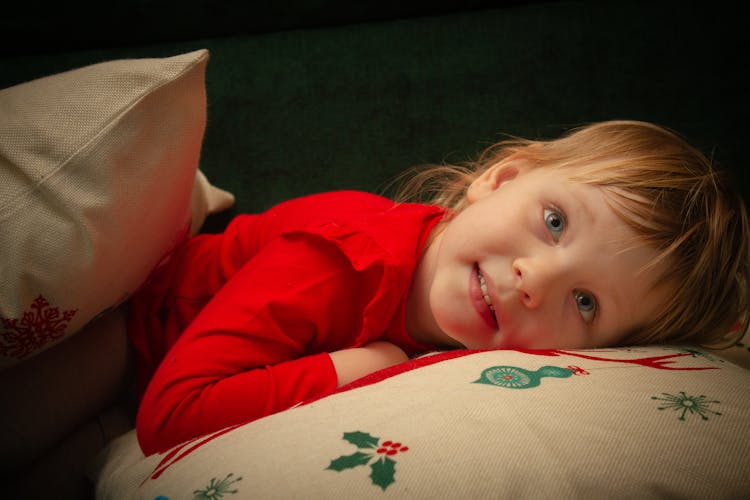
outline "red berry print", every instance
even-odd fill
[[[358,447],[358,451],[350,455],[343,455],[331,461],[328,469],[339,472],[368,464],[371,471],[370,477],[373,484],[379,486],[383,491],[390,485],[395,482],[396,463],[395,456],[410,449],[401,443],[388,440],[381,442],[379,438],[362,431],[344,433],[343,439]],[[374,456],[372,450],[376,450]]]
[[[393,456],[408,451],[408,446],[404,446],[399,442],[394,442],[389,440],[384,442],[383,442],[381,447],[377,449],[377,454],[384,454],[388,456]]]

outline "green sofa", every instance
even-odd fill
[[[466,160],[506,134],[548,138],[581,123],[616,118],[649,120],[673,128],[734,172],[745,193],[749,182],[744,166],[747,106],[745,82],[739,75],[748,46],[747,32],[738,15],[720,3],[698,6],[682,2],[523,2],[447,1],[426,3],[315,1],[300,0],[275,6],[192,0],[174,6],[164,2],[137,2],[128,10],[94,14],[93,20],[74,3],[61,5],[41,20],[20,22],[11,15],[0,20],[3,42],[0,63],[0,88],[55,72],[114,58],[166,56],[204,47],[212,52],[207,72],[208,121],[200,166],[213,182],[236,193],[238,211],[257,211],[288,197],[341,187],[377,190],[402,169],[419,163]]]
[[[235,209],[209,218],[205,231],[219,231],[234,213],[259,211],[287,198],[344,187],[381,192],[398,173],[415,164],[466,161],[507,134],[532,138],[551,138],[570,128],[588,122],[619,118],[652,121],[676,130],[732,172],[743,195],[750,196],[750,177],[745,166],[747,83],[740,75],[749,40],[741,16],[719,3],[696,5],[680,2],[549,1],[545,2],[438,1],[427,4],[371,1],[301,0],[276,5],[188,0],[179,4],[142,1],[105,13],[79,1],[54,6],[20,5],[0,19],[0,88],[101,61],[126,58],[165,57],[206,47],[211,52],[206,74],[207,122],[199,166],[213,183],[236,194]],[[6,480],[22,489],[36,458],[15,464]],[[48,486],[73,497],[81,494],[80,477],[68,477]],[[39,404],[54,419],[54,410]]]

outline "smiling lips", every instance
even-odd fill
[[[484,276],[476,263],[471,274],[471,278],[470,289],[474,304],[482,318],[488,326],[494,330],[499,329],[496,313],[489,294],[489,290]]]
[[[481,271],[478,271],[478,278],[480,286],[480,290],[482,291],[483,298],[488,307],[494,316],[494,308],[490,300],[489,294],[487,288],[486,281]]]

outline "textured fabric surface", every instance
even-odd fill
[[[111,61],[49,76],[0,91],[0,281],[3,285],[0,295],[0,368],[29,357],[66,338],[102,312],[118,304],[133,292],[162,258],[189,231],[190,202],[205,125],[206,106],[204,76],[208,52],[198,51],[170,58]]]
[[[201,492],[217,491],[231,498],[573,498],[742,498],[750,486],[746,468],[750,437],[746,432],[750,406],[745,394],[750,372],[716,356],[701,351],[667,347],[578,351],[496,351],[435,354],[449,358],[434,363],[430,356],[412,362],[412,370],[247,424],[223,430],[147,458],[139,451],[134,432],[122,437],[100,456],[98,471],[98,498],[183,498]]]

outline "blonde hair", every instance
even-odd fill
[[[732,188],[728,177],[713,167],[711,161],[677,134],[651,123],[632,121],[609,121],[578,128],[556,140],[536,141],[516,138],[500,142],[483,152],[477,161],[459,166],[445,165],[418,167],[406,173],[396,199],[441,205],[458,212],[467,205],[466,192],[469,185],[488,168],[511,158],[520,158],[535,167],[559,168],[569,171],[572,180],[603,188],[611,207],[638,234],[640,241],[657,250],[658,257],[648,268],[659,271],[655,278],[655,284],[669,286],[672,292],[656,317],[626,336],[623,344],[692,343],[707,347],[729,346],[743,336],[748,327],[748,281],[750,277],[750,228],[743,200]]]

